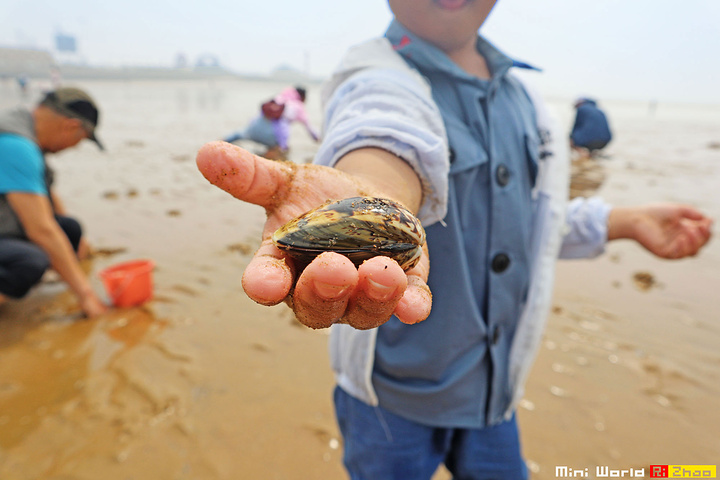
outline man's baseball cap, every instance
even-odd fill
[[[96,143],[102,151],[104,147],[95,135],[95,128],[97,127],[99,118],[99,112],[94,101],[91,96],[81,89],[69,87],[62,87],[55,90],[48,92],[40,104],[48,107],[60,114],[67,117],[81,120],[82,124],[88,135],[89,139]]]

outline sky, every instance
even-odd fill
[[[316,77],[328,76],[348,47],[383,33],[392,17],[386,0],[130,0],[114,1],[80,0],[0,0],[0,47],[32,47],[53,51],[56,32],[76,36],[78,52],[72,59],[105,66],[172,66],[180,53],[193,63],[204,54],[216,55],[222,65],[238,73],[266,74],[280,66],[290,66]],[[500,0],[480,32],[509,56],[542,68],[544,72],[527,76],[545,95],[568,98],[586,95],[605,99],[720,104],[720,0],[604,0],[591,2],[582,0]]]

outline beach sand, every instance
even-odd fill
[[[285,85],[247,81],[210,81],[104,81],[78,83],[93,94],[102,107],[100,135],[108,150],[100,154],[91,142],[49,158],[57,173],[57,188],[71,212],[81,220],[96,254],[84,264],[98,293],[104,290],[97,273],[108,265],[145,257],[154,260],[155,299],[141,307],[115,310],[101,318],[85,321],[64,285],[50,276],[25,299],[0,305],[0,479],[106,480],[211,479],[346,479],[341,460],[341,442],[331,404],[333,381],[327,354],[327,331],[313,331],[298,324],[285,306],[263,307],[247,299],[240,285],[241,274],[259,242],[265,212],[260,208],[242,203],[208,184],[195,167],[194,156],[200,146],[245,125],[262,101]],[[556,465],[593,471],[598,465],[620,470],[658,464],[716,464],[720,456],[720,313],[720,244],[715,240],[696,258],[674,262],[657,260],[629,242],[614,242],[600,259],[559,262],[553,310],[519,413],[524,452],[535,479],[554,479]],[[622,206],[647,201],[680,201],[695,205],[715,218],[720,218],[717,190],[720,173],[720,107],[658,105],[653,115],[644,104],[605,103],[617,137],[603,158],[588,167],[596,175],[582,187]],[[299,125],[293,127],[291,161],[308,162],[317,148]],[[6,83],[0,85],[0,109],[36,99],[38,87],[24,100]],[[308,105],[314,124],[320,125],[319,89],[310,87]],[[571,124],[571,102],[554,101],[553,105],[562,125]],[[441,469],[434,480],[450,477]]]

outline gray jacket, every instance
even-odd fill
[[[0,112],[0,134],[10,134],[22,136],[37,144],[35,133],[34,120],[30,111],[26,109],[17,109]],[[17,216],[7,201],[5,194],[0,194],[0,236],[20,238],[25,238],[25,232]],[[43,162],[45,165],[45,182],[48,188],[48,192],[53,179],[52,170],[48,168],[43,155]],[[0,155],[4,155],[1,150]]]

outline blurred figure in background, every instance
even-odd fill
[[[0,304],[10,298],[21,298],[40,281],[46,270],[52,267],[74,292],[83,311],[89,318],[105,313],[106,307],[95,293],[78,262],[87,247],[83,239],[81,226],[75,219],[68,217],[59,199],[52,191],[53,176],[45,161],[45,154],[59,152],[77,145],[82,139],[90,139],[102,148],[95,135],[98,118],[98,110],[92,98],[82,90],[71,88],[61,88],[48,93],[32,112],[22,108],[0,113]]]
[[[575,102],[576,116],[570,137],[572,150],[577,154],[583,157],[593,157],[611,141],[612,136],[607,118],[605,114],[597,105],[596,101],[592,99],[582,97]]]
[[[23,74],[19,74],[16,78],[17,83],[23,98],[27,96],[28,90],[28,82],[29,84],[28,77]]]
[[[291,122],[298,121],[304,125],[313,140],[318,141],[319,135],[316,129],[310,124],[304,103],[306,98],[306,89],[300,86],[286,88],[271,100],[262,104],[259,114],[252,120],[245,129],[237,131],[223,139],[230,143],[240,140],[251,140],[267,147],[267,151],[262,154],[265,158],[276,160],[287,160],[288,145]]]

